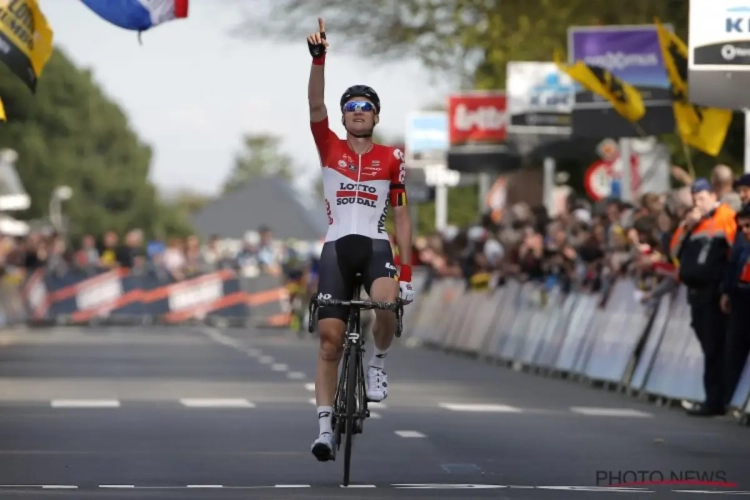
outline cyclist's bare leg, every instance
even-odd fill
[[[395,333],[395,314],[391,311],[375,309],[375,323],[373,327],[373,335],[375,346],[379,351],[386,351],[390,346],[393,340]],[[392,278],[384,277],[374,280],[370,292],[371,300],[377,302],[395,302],[399,294],[399,283]]]
[[[341,320],[333,318],[326,318],[318,321],[319,339],[319,351],[316,372],[316,380],[315,387],[319,429],[319,436],[313,444],[312,452],[319,461],[329,461],[333,456],[333,437],[332,420],[333,406],[338,378],[338,367],[343,351],[345,323]]]
[[[394,338],[396,325],[394,312],[375,309],[375,322],[373,328],[373,336],[374,344],[373,353],[368,363],[367,378],[367,397],[373,401],[382,401],[387,395],[387,384],[385,368],[385,358]],[[374,280],[370,292],[371,299],[376,302],[395,302],[399,294],[399,282],[391,278],[384,277]]]
[[[338,378],[338,368],[343,352],[345,322],[335,318],[320,319],[318,323],[319,337],[319,352],[316,371],[316,380],[315,389],[317,406],[332,406],[334,401]]]

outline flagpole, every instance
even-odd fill
[[[684,154],[688,168],[689,174],[694,181],[696,179],[695,172],[692,161],[690,149],[686,142],[680,137],[680,141],[682,145]]]

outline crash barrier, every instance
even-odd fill
[[[631,280],[619,280],[612,284],[606,296],[573,292],[565,295],[558,289],[539,284],[510,281],[490,291],[468,291],[464,280],[441,279],[418,291],[419,302],[411,319],[408,335],[424,344],[475,355],[486,360],[500,361],[553,374],[614,385],[629,392],[674,401],[701,401],[705,398],[702,381],[703,357],[699,343],[690,326],[690,314],[685,287],[646,305],[641,302],[642,294]],[[750,362],[748,362],[732,399],[732,408],[750,413]]]
[[[92,322],[131,323],[181,323],[189,321],[202,321],[219,324],[250,324],[264,326],[287,326],[289,316],[288,294],[279,277],[263,275],[251,278],[240,277],[234,270],[226,269],[176,280],[166,271],[158,269],[132,269],[110,269],[84,270],[69,269],[62,273],[45,270],[37,270],[29,276],[20,288],[20,300],[23,305],[24,321],[33,325],[51,324],[84,324]]]

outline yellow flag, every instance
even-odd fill
[[[0,121],[6,121],[7,119],[3,102],[2,103],[2,99],[0,99]]]
[[[37,81],[41,74],[53,51],[53,33],[36,0],[0,0],[0,45],[4,48],[0,52],[0,60],[34,92],[36,89]]]
[[[723,109],[703,107],[692,104],[688,100],[688,84],[687,79],[688,57],[688,50],[686,44],[675,34],[667,29],[655,18],[655,23],[665,67],[669,80],[674,101],[673,108],[678,133],[684,143],[689,145],[712,156],[717,156],[721,150],[729,127],[732,120],[732,111]]]
[[[616,77],[606,69],[596,66],[588,65],[581,61],[569,66],[562,63],[560,55],[556,51],[554,59],[559,69],[588,90],[600,96],[610,102],[616,111],[627,120],[632,123],[639,121],[645,114],[645,108],[641,94],[637,89]]]

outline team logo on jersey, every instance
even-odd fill
[[[353,172],[357,170],[357,167],[353,164],[348,163],[345,159],[343,159],[338,161],[338,167],[342,169],[346,169],[347,168],[351,171]]]
[[[376,208],[376,203],[378,199],[377,188],[362,184],[347,183],[341,182],[339,188],[336,193],[336,205],[345,205],[354,204],[367,206],[372,208]]]

